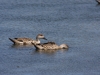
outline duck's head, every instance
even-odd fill
[[[66,44],[61,44],[60,47],[62,49],[68,49],[68,45]]]
[[[37,39],[43,39],[47,40],[43,34],[38,34],[36,38]]]

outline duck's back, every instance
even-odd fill
[[[52,49],[50,50],[54,49],[58,49],[60,47],[54,42],[50,42],[42,44],[42,46],[45,50],[48,49]]]
[[[28,41],[32,41],[34,39],[26,38],[13,38],[19,41],[23,41],[21,42]]]

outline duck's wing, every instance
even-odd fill
[[[32,41],[34,39],[28,38],[13,38],[16,39],[18,41],[24,42],[25,41]]]
[[[57,49],[58,47],[58,45],[53,42],[50,42],[46,43],[40,45],[46,50],[47,49],[48,50]]]
[[[46,42],[48,43],[44,43],[38,44],[32,43],[35,47],[36,49],[45,50],[51,50],[58,49],[59,46],[53,42]]]

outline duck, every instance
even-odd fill
[[[44,39],[47,40],[43,34],[39,34],[36,36],[36,40],[34,40],[30,38],[22,37],[24,38],[12,38],[14,39],[10,38],[8,39],[13,42],[15,46],[16,45],[31,45],[32,43],[39,44],[40,43],[40,39]]]
[[[96,0],[96,3],[97,1],[99,5],[100,4],[100,0]]]
[[[48,43],[44,43],[38,44],[32,43],[36,49],[37,50],[53,50],[64,49],[68,49],[68,45],[66,44],[61,44],[60,46],[58,45],[54,42],[46,42]]]

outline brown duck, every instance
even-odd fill
[[[54,42],[46,42],[48,43],[38,44],[32,43],[35,47],[36,49],[41,50],[51,50],[64,49],[68,49],[68,45],[66,44],[61,44],[60,46],[58,45]]]
[[[40,39],[44,39],[47,40],[44,36],[43,34],[39,34],[36,36],[36,40],[34,40],[30,38],[15,38],[13,39],[9,38],[9,40],[11,40],[14,44],[15,45],[31,45],[32,43],[39,44],[40,43]]]

